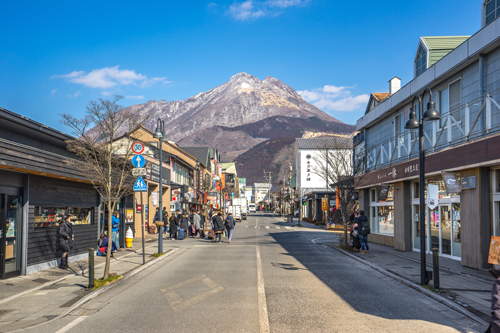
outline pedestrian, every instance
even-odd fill
[[[205,226],[206,217],[206,213],[205,212],[201,213],[200,211],[198,212],[200,215],[200,228],[204,230]]]
[[[114,211],[112,218],[112,241],[115,243],[116,247],[119,247],[119,240],[118,236],[119,226],[119,218],[118,211]]]
[[[232,213],[229,213],[225,220],[225,226],[227,231],[228,237],[228,243],[231,243],[232,236],[235,225],[235,221],[232,215]]]
[[[184,211],[181,217],[181,222],[180,226],[184,231],[186,234],[188,231],[188,214]]]
[[[354,222],[357,223],[358,227],[358,231],[361,244],[361,249],[360,253],[365,254],[369,253],[368,239],[368,234],[370,234],[370,230],[368,218],[364,215],[364,210],[360,210],[356,215],[357,215]],[[365,252],[365,248],[366,246],[366,250]]]
[[[60,224],[57,235],[57,248],[63,252],[61,258],[61,262],[59,268],[63,269],[67,268],[68,259],[68,255],[69,251],[73,248],[73,242],[74,238],[73,236],[72,227],[69,215],[64,215],[63,220]]]
[[[163,229],[163,233],[167,234],[168,222],[169,221],[168,212],[166,211],[166,207],[163,207],[162,215],[162,219],[164,223]]]
[[[176,219],[175,213],[172,212],[172,213],[169,220],[170,227],[169,230],[170,236],[170,240],[174,240],[176,238],[177,232],[177,228],[178,224],[177,223],[177,217]]]
[[[353,251],[355,251],[360,252],[361,244],[358,229],[358,225],[356,222],[353,226],[353,227],[350,234],[351,238],[351,244]]]
[[[154,219],[155,225],[157,221],[158,222],[162,221],[162,217],[161,215],[160,208],[158,207],[156,207],[156,211],[154,217]],[[157,226],[156,234],[160,233],[161,231],[161,226]]]
[[[213,217],[212,221],[213,225],[213,229],[215,233],[214,242],[219,243],[221,242],[222,233],[224,230],[224,224],[222,220],[222,213],[220,212]]]
[[[98,256],[106,256],[107,252],[107,245],[108,247],[109,238],[103,233],[102,235],[101,233],[100,240],[98,246],[99,250],[98,251]],[[114,257],[112,252],[117,250],[116,245],[113,241],[112,243],[112,250],[110,256],[113,257]]]
[[[200,231],[201,225],[200,220],[201,222],[201,218],[198,212],[196,211],[195,210],[193,217],[193,222],[195,231],[195,235],[194,233],[193,237],[196,237]]]

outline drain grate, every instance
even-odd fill
[[[85,296],[86,296],[87,293],[85,293],[83,294],[78,296],[65,303],[60,306],[60,308],[65,308],[73,306],[75,304],[81,299]]]
[[[35,279],[31,281],[42,284],[48,282],[52,281],[47,279],[41,278],[37,278],[39,279]]]

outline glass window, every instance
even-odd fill
[[[43,227],[59,226],[59,224],[62,220],[63,216],[66,214],[70,215],[70,220],[73,225],[89,225],[93,224],[93,208],[60,207],[53,207],[35,206],[34,213],[34,224],[36,228]]]
[[[415,76],[419,76],[422,73],[427,69],[427,56],[426,51],[424,47],[420,46],[420,48],[417,57],[415,69]]]
[[[500,0],[488,0],[486,3],[486,12],[485,10],[486,18],[485,23],[486,25],[490,24],[493,20],[499,16],[500,16]]]
[[[447,118],[446,116],[451,112],[451,116],[458,122],[462,121],[461,120],[461,93],[460,80],[454,82],[439,92],[439,102],[440,112],[443,117],[441,118],[440,122],[440,126],[443,126]],[[447,124],[448,126],[450,121],[448,121]]]
[[[500,170],[496,170],[495,173],[495,193],[500,193]]]
[[[379,206],[378,209],[378,232],[384,234],[389,234],[393,235],[394,233],[394,208],[391,204],[391,206]]]

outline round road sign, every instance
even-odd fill
[[[140,154],[145,151],[144,150],[145,148],[143,143],[139,141],[134,141],[131,147],[132,151],[136,154]]]

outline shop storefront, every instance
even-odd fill
[[[371,229],[372,233],[388,235],[394,236],[394,221],[395,217],[394,212],[394,185],[385,185],[377,188],[370,189],[370,213]]]

